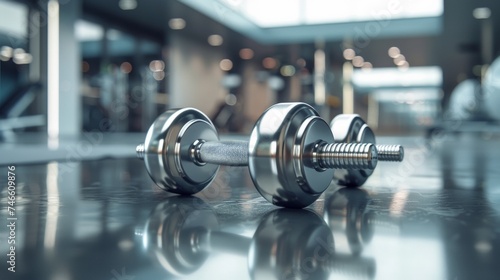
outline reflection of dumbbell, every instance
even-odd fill
[[[158,186],[167,191],[182,194],[191,194],[199,192],[213,180],[220,165],[248,165],[252,179],[258,191],[269,201],[278,206],[301,208],[313,203],[330,184],[334,175],[333,169],[354,169],[373,170],[377,163],[377,152],[373,144],[367,143],[335,144],[330,128],[312,107],[304,103],[283,103],[272,106],[257,121],[248,141],[232,141],[220,142],[216,131],[209,118],[199,111],[192,108],[169,110],[158,117],[149,129],[144,144],[139,145],[136,150],[139,157],[144,159],[147,170]]]
[[[270,212],[263,217],[252,239],[242,236],[217,230],[217,219],[214,212],[201,199],[194,197],[171,197],[157,206],[146,223],[145,229],[142,233],[142,240],[143,244],[166,270],[171,274],[178,276],[186,276],[198,270],[212,252],[222,252],[247,256],[250,277],[254,279],[326,279],[331,272],[352,275],[362,275],[365,279],[374,277],[375,267],[375,262],[371,259],[335,254],[331,231],[322,219],[312,211],[280,209]]]
[[[375,203],[366,190],[358,188],[341,188],[332,193],[325,194],[324,218],[332,231],[335,241],[336,253],[343,253],[348,252],[356,256],[360,256],[364,249],[372,240],[376,232],[379,234],[388,235],[397,234],[401,231],[398,219],[389,215],[377,213],[374,209],[381,207],[381,204],[375,208]]]
[[[336,250],[349,251],[355,255],[361,254],[365,245],[370,242],[373,236],[374,232],[373,222],[374,218],[374,214],[366,209],[371,200],[369,195],[364,189],[350,188],[341,188],[325,199],[324,217],[332,231],[336,244]]]
[[[376,144],[375,135],[371,129],[359,115],[353,114],[342,114],[337,116],[331,121],[330,126],[336,143],[367,143]],[[335,172],[335,180],[340,185],[357,187],[362,185],[373,172],[373,169],[346,169]],[[402,146],[398,145],[376,145],[379,161],[386,161],[401,162],[404,157],[404,150]]]

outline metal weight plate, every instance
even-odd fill
[[[303,208],[313,203],[330,184],[333,177],[333,170],[317,170],[310,162],[314,146],[321,142],[332,143],[333,137],[327,123],[323,121],[312,107],[304,103],[281,103],[270,107],[258,120],[250,136],[249,145],[249,168],[254,184],[263,197],[275,205],[294,208]]]
[[[336,143],[369,143],[376,144],[375,135],[371,129],[359,115],[355,114],[342,114],[337,116],[331,121],[330,126]],[[335,179],[338,183],[340,185],[355,187],[360,186],[365,183],[368,178],[373,172],[373,170],[367,169],[346,169],[344,170],[339,170],[335,172]]]
[[[191,153],[192,144],[201,139],[208,141],[218,141],[218,136],[215,128],[209,118],[199,110],[192,108],[185,108],[183,109],[172,109],[165,112],[157,118],[148,131],[145,142],[145,152],[144,161],[150,176],[157,185],[164,190],[175,193],[182,194],[193,194],[199,192],[212,182],[220,166],[212,164],[207,164],[201,165],[192,160]]]

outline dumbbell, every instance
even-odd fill
[[[136,235],[140,236],[142,244],[168,273],[178,277],[190,275],[200,269],[213,253],[243,256],[247,258],[249,273],[252,279],[327,279],[332,272],[350,276],[364,276],[364,279],[373,278],[375,271],[375,260],[347,254],[336,254],[331,231],[324,221],[314,212],[306,210],[278,209],[266,214],[262,217],[252,238],[218,230],[219,226],[215,212],[199,197],[169,197],[156,206],[144,226],[136,230]]]
[[[339,114],[329,123],[336,143],[370,143],[375,145],[378,153],[378,161],[386,161],[401,162],[404,157],[404,148],[400,145],[376,145],[375,134],[374,134],[372,130],[360,116],[356,114]],[[334,180],[340,185],[351,187],[357,187],[362,185],[374,171],[373,169],[367,169],[361,168],[359,169],[346,169],[335,172],[334,176],[335,176]]]
[[[278,206],[297,208],[305,207],[313,203],[330,184],[334,175],[333,169],[356,169],[371,170],[375,168],[377,163],[377,150],[372,143],[335,143],[329,126],[312,107],[304,103],[281,103],[268,108],[255,124],[248,141],[219,141],[217,132],[209,118],[197,109],[189,108],[168,110],[157,118],[148,131],[144,144],[138,145],[136,151],[139,158],[143,159],[150,176],[157,185],[164,190],[180,194],[193,194],[202,190],[213,180],[220,165],[242,166],[247,165],[256,188],[265,199]]]

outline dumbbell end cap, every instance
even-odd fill
[[[193,108],[184,108],[182,109],[172,109],[168,110],[159,116],[151,126],[148,132],[143,145],[137,146],[136,151],[138,157],[143,159],[147,170],[150,176],[157,185],[163,190],[179,194],[190,195],[198,192],[205,188],[214,179],[219,167],[217,164],[207,164],[201,165],[193,161],[191,153],[193,144],[200,139],[208,141],[218,141],[217,131],[210,120],[205,114],[198,110]]]
[[[404,150],[403,146],[399,145],[377,145],[376,147],[378,152],[379,160],[381,161],[402,162],[404,158]]]

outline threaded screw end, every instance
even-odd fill
[[[138,146],[137,144],[136,150],[136,154],[139,159],[144,159],[145,153],[145,145],[143,144],[139,144]]]
[[[376,147],[378,154],[378,160],[383,161],[399,162],[403,161],[404,157],[404,148],[400,145],[376,145]]]
[[[331,144],[326,144],[320,147],[317,155],[318,159],[318,163],[321,168],[340,169],[366,169],[373,170],[377,166],[378,156],[377,150],[373,144],[369,143],[329,143]]]

